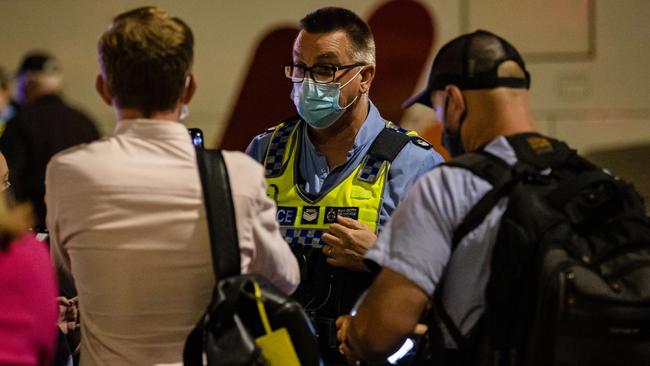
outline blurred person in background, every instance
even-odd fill
[[[10,85],[10,81],[9,77],[4,68],[0,67],[0,136],[4,130],[6,122],[10,119],[15,115],[19,108],[17,102],[12,98],[11,94]]]
[[[9,198],[8,195],[10,193],[9,188],[11,187],[11,183],[9,179],[9,172],[8,165],[4,156],[0,151],[0,197],[6,205]]]
[[[54,356],[57,320],[56,285],[54,272],[46,246],[29,233],[28,229],[32,224],[32,214],[28,203],[10,208],[4,195],[9,185],[7,178],[8,170],[4,157],[0,154],[0,217],[0,301],[0,365],[30,365],[49,366]]]
[[[21,109],[6,125],[0,140],[0,150],[5,155],[11,172],[10,178],[13,183],[17,202],[31,202],[35,211],[36,228],[40,230],[45,227],[44,180],[46,166],[51,157],[58,152],[70,147],[98,139],[100,135],[93,121],[80,111],[66,104],[60,95],[63,87],[63,75],[59,61],[50,54],[43,52],[31,52],[24,57],[16,74],[17,92],[16,99]]]
[[[51,159],[46,175],[48,222],[52,254],[56,263],[71,271],[77,287],[81,332],[80,364],[85,365],[147,365],[181,362],[184,341],[209,304],[215,283],[206,218],[195,150],[185,125],[179,122],[197,87],[192,68],[194,53],[194,38],[191,30],[185,22],[156,7],[142,7],[117,15],[98,43],[100,72],[96,80],[96,89],[105,103],[113,108],[117,121],[116,128],[110,137],[63,151]],[[244,153],[223,151],[223,156],[228,169],[241,254],[241,272],[263,275],[285,293],[291,293],[299,283],[298,264],[279,232],[275,217],[275,204],[266,196],[263,168]]]

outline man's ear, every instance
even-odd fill
[[[112,106],[113,97],[109,90],[107,83],[103,76],[99,73],[96,78],[96,81],[95,86],[98,93],[102,99],[107,105]]]
[[[466,104],[465,99],[460,89],[456,86],[450,84],[445,87],[445,92],[449,95],[446,103],[445,110],[446,119],[453,121],[460,121],[461,117],[464,113],[467,107]]]
[[[193,97],[197,87],[196,81],[194,76],[191,72],[187,77],[185,84],[185,88],[184,89],[181,97],[183,105],[184,104],[189,104],[189,103]]]
[[[369,90],[375,74],[375,65],[370,64],[363,67],[362,71],[360,73],[361,77],[360,90],[362,94],[368,93]]]

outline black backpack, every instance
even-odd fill
[[[250,274],[244,275],[240,274],[240,254],[233,204],[227,171],[220,151],[196,148],[197,160],[203,190],[211,247],[214,274],[217,280],[211,302],[199,321],[186,340],[183,353],[184,366],[203,366],[203,353],[209,366],[232,366],[265,365],[269,363],[265,358],[258,340],[274,331],[286,332],[295,354],[294,358],[301,366],[316,366],[321,364],[319,352],[314,329],[302,307],[298,302],[283,294],[262,276]]]
[[[562,142],[531,133],[507,137],[519,161],[513,167],[484,150],[464,155],[445,164],[466,169],[491,183],[493,187],[471,210],[454,233],[452,251],[469,232],[478,226],[501,198],[508,196],[510,201],[502,218],[493,253],[490,278],[486,290],[486,307],[484,315],[469,335],[463,337],[443,308],[439,288],[434,295],[434,304],[429,321],[428,346],[415,358],[421,363],[444,360],[447,365],[650,365],[650,221],[646,215],[642,197],[628,184],[582,158]],[[460,349],[456,350],[443,349],[441,325],[447,330]]]

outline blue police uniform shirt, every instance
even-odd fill
[[[374,140],[385,126],[386,122],[372,102],[369,102],[369,114],[358,132],[352,147],[348,152],[346,163],[330,171],[325,156],[320,154],[309,138],[307,128],[302,128],[303,135],[300,153],[299,167],[304,183],[303,190],[311,195],[317,195],[321,192],[326,192],[340,183],[359,165],[371,146]],[[380,212],[379,229],[383,226],[405,193],[416,179],[442,162],[443,158],[432,148],[423,148],[410,142],[404,147],[391,164],[389,175],[382,197],[382,204]],[[272,133],[266,132],[255,137],[246,150],[247,154],[262,164]]]
[[[387,224],[373,247],[366,253],[365,258],[401,274],[415,283],[426,293],[432,295],[445,272],[442,301],[446,311],[464,336],[477,324],[485,309],[485,291],[490,274],[491,255],[502,217],[507,207],[508,197],[501,198],[481,224],[463,238],[452,255],[451,244],[454,230],[461,224],[467,214],[492,187],[488,182],[465,169],[451,166],[442,166],[429,172],[419,179],[409,191]],[[517,162],[516,154],[505,137],[501,136],[486,144],[485,151],[497,156],[512,166]],[[457,347],[446,333],[445,342],[447,347]]]

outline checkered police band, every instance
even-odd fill
[[[280,231],[282,235],[285,239],[287,243],[291,245],[310,246],[317,249],[322,248],[323,244],[321,238],[325,230],[319,229],[307,229],[285,228],[280,227]]]
[[[282,173],[282,167],[286,149],[293,129],[298,120],[290,122],[286,122],[276,130],[269,144],[268,151],[265,161],[265,173],[267,177],[271,177],[276,176]]]
[[[370,183],[375,183],[381,170],[387,163],[383,160],[379,160],[372,157],[368,155],[364,159],[362,163],[362,167],[359,171],[357,178],[362,181]]]

